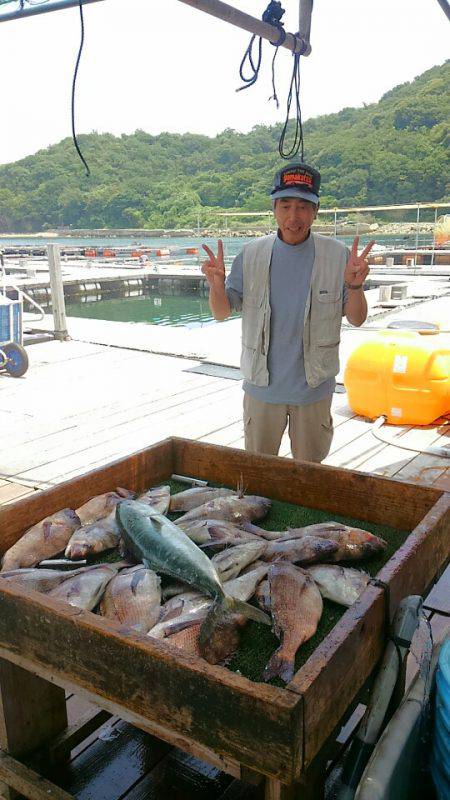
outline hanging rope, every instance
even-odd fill
[[[286,117],[280,137],[279,144],[279,153],[282,158],[288,160],[294,158],[301,150],[301,161],[304,162],[304,142],[302,120],[300,98],[300,54],[293,54],[294,64],[289,92],[287,102]],[[294,139],[291,147],[288,151],[285,148],[290,112],[294,94],[295,96],[295,102]]]
[[[79,66],[84,44],[84,28],[83,5],[83,0],[79,0],[79,5],[81,29],[81,40],[75,67],[72,86],[71,111],[72,133],[73,142],[80,159],[85,167],[87,177],[90,177],[90,169],[82,153],[78,143],[75,126],[75,99],[76,85]]]
[[[258,78],[262,60],[262,37],[257,37],[255,33],[251,38],[240,65],[239,72],[240,77],[244,84],[235,91],[240,91],[249,87],[255,84]],[[274,65],[279,46],[283,43],[286,37],[286,33],[281,20],[285,12],[278,0],[271,0],[268,5],[262,16],[263,21],[279,29],[280,33],[279,40],[273,44],[276,49],[272,63],[272,73],[273,95],[270,99],[274,99],[278,105],[278,99],[276,94]],[[247,60],[250,68],[250,73],[248,76],[244,75]],[[254,46],[257,39],[258,41],[258,48],[256,58],[254,52]]]

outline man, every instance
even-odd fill
[[[226,319],[233,310],[242,310],[242,343],[241,368],[244,378],[244,426],[246,451],[277,455],[283,434],[288,424],[293,458],[320,462],[328,455],[333,435],[333,424],[330,411],[336,376],[339,370],[339,346],[342,315],[353,325],[360,326],[367,318],[367,305],[363,289],[364,281],[369,271],[367,257],[374,243],[369,243],[358,257],[358,236],[354,240],[351,252],[341,242],[310,232],[319,207],[320,172],[304,164],[292,164],[277,172],[271,194],[278,231],[277,235],[261,237],[247,245],[235,259],[226,282],[222,241],[218,243],[217,256],[204,244],[209,259],[203,263],[202,269],[210,286],[210,308],[216,320]]]

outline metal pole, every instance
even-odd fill
[[[443,10],[449,20],[450,20],[450,5],[448,1],[449,0],[437,0],[437,1]]]
[[[69,339],[66,322],[65,305],[61,267],[59,245],[50,243],[47,247],[52,303],[53,316],[54,320],[54,330],[55,338],[63,341]]]
[[[334,209],[334,236],[336,239],[337,235],[337,209]]]
[[[32,6],[28,6],[11,11],[4,14],[0,13],[0,22],[8,21],[50,12],[52,11],[63,10],[70,8],[79,6],[79,0],[55,0],[55,2]],[[83,0],[83,5],[86,5],[90,3],[104,1],[102,0]]]
[[[418,203],[417,207],[416,228],[416,234],[415,247],[416,251],[418,250],[419,238],[419,231],[420,211],[420,206]]]
[[[273,43],[279,41],[280,35],[279,29],[258,19],[238,10],[232,6],[219,0],[178,0],[192,7],[216,17],[222,20],[263,38]],[[285,41],[279,45],[291,51],[305,56],[310,54],[311,48],[308,42],[293,34],[287,32]]]
[[[437,208],[435,209],[434,220],[433,242],[432,250],[430,266],[434,266],[435,249],[436,245],[436,230],[437,222],[438,210]]]
[[[300,36],[303,40],[309,44],[310,40],[311,18],[313,7],[313,0],[300,0],[299,13],[299,32]]]

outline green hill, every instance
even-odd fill
[[[92,134],[80,136],[80,143],[92,171],[91,179],[86,178],[70,138],[17,162],[0,167],[0,231],[27,231],[70,226],[77,228],[120,227],[168,228],[195,225],[199,211],[204,225],[214,218],[213,209],[265,210],[269,208],[268,193],[274,172],[282,163],[277,151],[280,126],[256,126],[249,134],[241,134],[229,129],[214,138],[190,134],[181,135],[164,133],[154,137],[140,130],[131,135]],[[317,166],[322,174],[322,206],[369,205],[437,201],[448,198],[448,159],[450,104],[450,61],[426,71],[411,82],[396,87],[382,97],[378,103],[361,108],[345,108],[341,112],[312,119],[305,123],[306,161]]]

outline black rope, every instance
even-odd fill
[[[282,159],[290,160],[298,154],[299,150],[301,151],[301,161],[304,162],[304,142],[302,120],[300,101],[300,53],[293,53],[294,64],[289,92],[287,102],[286,117],[280,137],[279,144],[279,153]],[[286,151],[285,146],[289,122],[289,118],[293,97],[295,94],[295,119],[294,138],[293,143],[290,149]]]
[[[255,33],[251,38],[248,46],[245,52],[239,68],[239,74],[244,85],[240,86],[236,91],[240,91],[254,85],[258,79],[262,61],[262,37],[257,37]],[[270,99],[274,99],[279,106],[278,101],[275,84],[275,59],[278,51],[278,47],[284,42],[286,35],[281,19],[285,12],[278,0],[271,0],[269,3],[262,16],[262,20],[276,28],[281,32],[278,40],[272,44],[276,48],[272,63],[272,77],[273,95]],[[248,77],[244,75],[247,60],[251,71]],[[258,38],[258,45],[257,56],[255,57],[253,50],[255,42]]]
[[[84,28],[83,5],[83,0],[79,0],[80,19],[81,27],[81,39],[73,79],[72,89],[71,108],[72,135],[75,148],[86,170],[86,176],[90,178],[90,169],[82,153],[78,143],[75,127],[75,99],[76,85],[79,66],[84,44]]]

